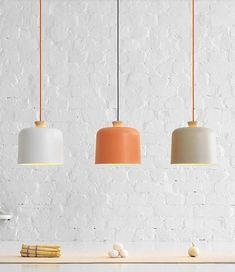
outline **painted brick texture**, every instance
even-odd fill
[[[22,128],[32,126],[38,115],[39,95],[39,1],[23,0],[0,0],[0,203],[12,211],[15,217],[9,222],[0,222],[0,240],[112,241],[189,241],[193,240],[208,241],[231,241],[235,239],[235,161],[234,157],[235,149],[235,2],[231,0],[196,0],[196,116],[201,125],[213,128],[217,132],[218,148],[218,166],[211,168],[191,168],[177,167],[169,165],[171,133],[177,127],[184,126],[191,117],[190,55],[191,49],[191,13],[189,0],[121,0],[121,119],[129,126],[137,128],[141,132],[143,164],[137,167],[108,167],[94,165],[95,135],[99,128],[110,125],[115,118],[116,51],[116,5],[114,0],[43,0],[43,115],[49,126],[61,129],[64,135],[65,153],[65,167],[35,168],[17,166],[17,135]]]

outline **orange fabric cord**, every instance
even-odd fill
[[[40,0],[40,121],[42,121],[42,0]]]
[[[192,120],[194,123],[195,119],[195,0],[192,0]]]

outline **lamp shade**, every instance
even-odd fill
[[[171,164],[199,165],[216,164],[216,138],[215,134],[212,129],[202,127],[192,126],[187,127],[179,128],[173,131],[172,136],[171,159]]]
[[[63,165],[63,136],[60,130],[52,128],[35,127],[37,128],[27,128],[20,131],[18,139],[18,164],[27,165],[33,165],[37,166],[44,165]]]
[[[122,122],[118,121],[113,122],[113,127],[109,127],[100,129],[97,133],[96,138],[96,153],[95,164],[110,164],[119,165],[140,164],[141,160],[140,149],[140,137],[139,133],[136,129],[132,128],[124,127],[123,126]]]

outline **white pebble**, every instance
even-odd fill
[[[127,258],[128,256],[128,251],[124,249],[123,249],[119,251],[120,256],[123,258]]]
[[[109,257],[113,258],[117,258],[119,256],[119,252],[117,250],[111,249],[108,253]]]
[[[113,246],[113,249],[118,251],[120,254],[120,251],[124,249],[124,248],[123,244],[119,243],[115,243]]]

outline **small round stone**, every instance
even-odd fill
[[[119,256],[119,252],[116,250],[112,249],[108,252],[108,256],[112,258],[117,258]]]
[[[121,249],[119,253],[122,258],[127,258],[128,256],[128,251],[124,249],[122,249],[122,251]]]
[[[113,245],[113,249],[119,251],[119,252],[124,249],[124,248],[123,244],[119,243],[116,243]]]

